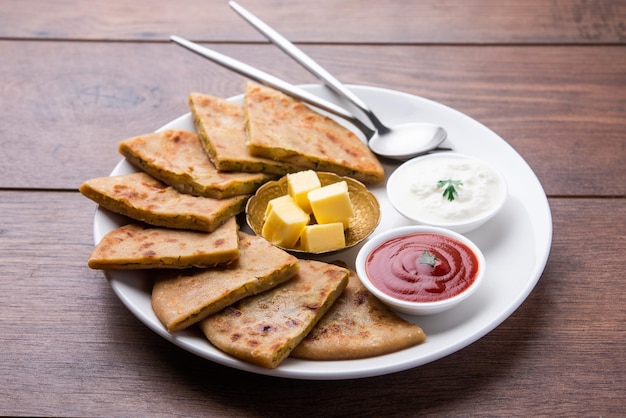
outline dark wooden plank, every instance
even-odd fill
[[[465,0],[461,2],[452,0],[389,0],[385,2],[320,0],[313,7],[310,1],[296,0],[287,2],[276,0],[241,1],[240,3],[296,42],[413,43],[623,43],[626,39],[626,7],[621,0]],[[208,41],[260,41],[264,39],[232,12],[225,1],[198,0],[179,2],[159,0],[91,2],[87,8],[80,0],[49,1],[45,0],[3,0],[0,16],[0,38],[147,40],[165,40],[172,34]]]
[[[550,195],[626,195],[626,183],[612,180],[626,178],[626,71],[626,46],[585,47],[511,46],[405,46],[387,47],[371,46],[307,46],[306,50],[345,82],[386,87],[426,97],[456,108],[490,127],[504,138],[530,163]],[[4,80],[0,99],[0,188],[50,188],[73,189],[86,179],[108,174],[120,158],[117,152],[118,140],[152,131],[187,111],[186,97],[189,92],[198,91],[224,97],[241,93],[244,79],[174,45],[125,43],[1,42],[0,56],[11,56],[0,69],[0,78]],[[268,45],[211,45],[221,51],[272,72],[295,83],[310,83],[318,81],[275,48]]]
[[[623,391],[626,386],[626,358],[624,320],[626,289],[615,281],[624,273],[623,238],[619,233],[626,218],[626,207],[621,199],[551,199],[554,221],[553,249],[544,274],[527,300],[508,320],[484,338],[457,353],[422,367],[386,376],[348,381],[317,382],[270,378],[224,368],[173,346],[141,324],[116,298],[101,273],[87,269],[85,262],[92,245],[91,230],[94,205],[74,192],[0,192],[0,268],[4,279],[0,281],[0,335],[1,415],[122,416],[170,415],[305,416],[339,416],[349,411],[354,416],[404,416],[418,412],[434,415],[505,416],[570,415],[617,416],[623,411]]]

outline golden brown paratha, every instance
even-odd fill
[[[284,174],[299,170],[290,164],[267,158],[252,155],[246,144],[246,131],[245,114],[242,106],[224,99],[192,92],[189,96],[189,103],[195,126],[204,148],[213,163],[219,170],[240,172]]]
[[[163,270],[159,272],[152,291],[152,306],[156,315],[170,333],[179,331],[241,299],[272,288],[296,275],[299,267],[297,258],[274,246],[261,237],[250,235],[239,231],[240,255],[238,260],[224,267],[217,267],[205,269],[173,270]]]
[[[208,267],[232,262],[239,257],[238,226],[234,216],[211,233],[196,231],[172,229],[148,226],[144,224],[129,224],[115,229],[106,234],[95,247],[91,253],[88,262],[89,268],[107,270],[133,270],[138,269]]]
[[[180,130],[167,130],[165,131],[138,136],[121,141],[118,147],[119,151],[129,161],[147,173],[182,192],[219,199],[239,195],[252,194],[261,185],[274,177],[263,173],[220,172],[210,160],[201,143],[196,133]]]
[[[208,232],[213,231],[231,217],[243,211],[248,196],[239,196],[223,199],[214,199],[181,193],[175,189],[162,183],[146,173],[141,172],[124,175],[97,178],[86,181],[79,187],[79,191],[85,196],[109,210],[152,225],[173,228],[198,230]]]
[[[304,168],[332,172],[341,175],[353,177],[367,183],[378,183],[384,180],[384,170],[381,164],[365,143],[360,140],[355,134],[332,119],[313,110],[306,105],[276,90],[248,82],[245,91],[245,108],[248,124],[248,147],[252,155],[260,156],[284,162]]]
[[[351,271],[349,283],[341,296],[301,343],[290,353],[294,357],[312,360],[342,360],[364,358],[386,354],[420,344],[425,340],[425,334],[420,327],[405,320],[390,310],[377,299],[362,285],[355,272]]]
[[[283,361],[335,301],[347,284],[349,271],[337,266],[313,260],[300,260],[300,271],[293,279],[271,290],[255,296],[244,299],[220,312],[200,322],[200,326],[210,342],[225,352],[243,360],[268,368],[275,368]]]

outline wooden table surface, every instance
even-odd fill
[[[101,271],[90,270],[85,263],[93,245],[92,227],[95,204],[78,194],[77,186],[87,179],[107,175],[120,159],[116,144],[126,137],[148,133],[187,111],[186,95],[193,90],[224,97],[241,93],[244,79],[168,42],[173,33],[202,43],[296,83],[317,83],[314,78],[269,43],[228,8],[226,0],[155,1],[1,0],[0,5],[0,243],[0,415],[111,416],[341,416],[621,416],[626,410],[626,3],[622,0],[390,0],[250,1],[241,3],[295,42],[345,82],[394,89],[435,100],[475,118],[507,140],[535,171],[547,194],[553,218],[553,245],[544,273],[526,301],[497,328],[465,349],[423,366],[389,375],[352,380],[316,381],[274,378],[227,368],[180,349],[144,326],[116,297]]]

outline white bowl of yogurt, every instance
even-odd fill
[[[387,184],[387,195],[394,208],[405,217],[418,224],[446,228],[459,233],[465,233],[478,228],[494,216],[503,206],[507,197],[507,186],[504,178],[495,168],[480,159],[467,155],[454,152],[442,152],[418,157],[401,164],[389,177]]]

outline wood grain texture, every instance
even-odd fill
[[[151,1],[5,0],[0,3],[0,267],[0,416],[410,416],[623,416],[626,387],[626,288],[620,284],[625,270],[626,182],[626,4],[621,0],[392,0],[380,3],[358,0],[308,2],[276,0],[239,1],[295,42],[345,82],[384,87],[433,99],[477,119],[508,141],[530,164],[550,197],[553,222],[553,246],[545,271],[529,298],[498,328],[463,350],[425,366],[385,376],[347,381],[304,381],[265,377],[223,367],[180,349],[149,330],[121,304],[101,272],[88,269],[86,262],[93,245],[92,232],[95,204],[75,192],[82,180],[108,174],[121,158],[116,149],[120,139],[152,131],[187,111],[186,95],[193,90],[224,97],[240,94],[245,80],[166,41],[172,33],[188,37],[296,83],[318,83],[313,77],[271,45],[229,9],[226,0]]]
[[[623,43],[626,39],[626,7],[621,0],[420,0],[388,0],[382,3],[363,0],[319,0],[313,6],[306,0],[256,0],[239,2],[294,42],[351,43],[584,43]],[[90,2],[87,8],[82,0],[3,0],[0,16],[0,37],[18,39],[157,40],[167,40],[173,33],[196,40],[228,42],[259,42],[265,39],[228,8],[226,0],[192,0],[181,2],[165,0],[141,0],[135,1],[113,0]]]
[[[2,332],[0,403],[1,415],[126,416],[166,415],[307,416],[403,416],[418,411],[424,415],[511,416],[563,415],[616,416],[623,411],[623,391],[626,386],[626,357],[624,321],[626,290],[614,282],[626,269],[622,255],[623,236],[616,233],[615,225],[625,226],[626,208],[622,199],[550,199],[555,221],[553,246],[547,268],[532,294],[508,320],[482,339],[459,352],[425,366],[390,375],[356,380],[321,382],[271,378],[230,369],[195,356],[166,341],[145,327],[118,301],[101,272],[90,270],[85,264],[92,245],[91,229],[94,204],[74,192],[0,192],[0,268],[4,274],[0,286],[0,324]],[[581,254],[581,239],[594,255]]]
[[[606,182],[607,178],[626,178],[626,71],[626,46],[583,47],[507,46],[474,47],[464,46],[427,47],[423,46],[308,46],[306,50],[345,82],[390,88],[429,98],[455,108],[485,124],[505,139],[530,163],[550,195],[626,195],[626,182]],[[0,187],[74,189],[84,180],[108,174],[121,158],[117,151],[117,143],[124,138],[151,132],[188,111],[187,94],[194,91],[225,97],[242,93],[245,79],[173,45],[124,43],[0,42],[0,56],[14,56],[0,70],[0,77],[3,81],[0,106]],[[295,83],[317,83],[316,79],[272,46],[218,45],[216,49],[257,66]]]

